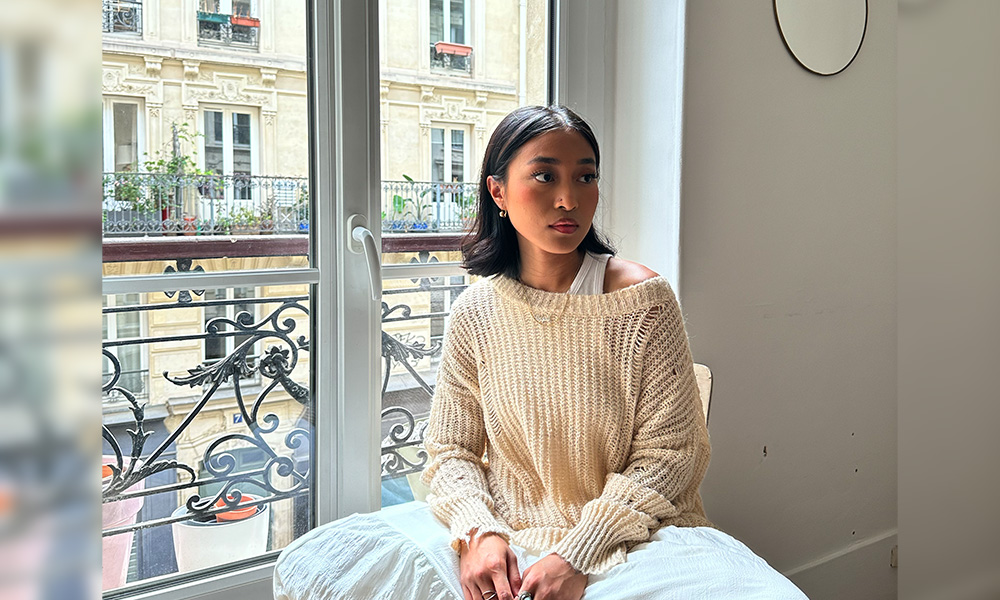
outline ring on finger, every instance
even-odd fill
[[[522,591],[518,596],[518,600],[533,600],[533,597],[531,592],[526,591]]]
[[[497,597],[497,593],[495,591],[489,590],[487,591],[486,591],[482,594],[483,600],[493,600]]]

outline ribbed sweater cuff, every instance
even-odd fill
[[[498,520],[487,505],[481,500],[474,498],[455,498],[448,501],[446,506],[441,506],[448,515],[448,520],[452,539],[451,545],[457,552],[461,551],[461,542],[469,543],[472,537],[471,532],[476,529],[475,536],[479,537],[488,533],[498,534],[508,543],[513,532],[510,528]]]
[[[579,523],[561,540],[552,548],[552,552],[557,554],[579,571],[588,574],[601,573],[614,565],[609,563],[625,541],[646,539],[649,535],[649,528],[645,526],[643,515],[632,509],[607,501],[595,500],[585,506]]]

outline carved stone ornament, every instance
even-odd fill
[[[273,68],[268,68],[263,67],[259,68],[261,83],[264,87],[273,88],[276,82],[276,78],[278,70]]]
[[[200,62],[192,60],[184,60],[183,63],[184,71],[184,75],[185,79],[194,80],[198,78],[200,69]]]
[[[160,77],[162,66],[162,58],[158,57],[144,56],[145,68],[145,74],[150,77],[155,78]]]
[[[102,92],[110,94],[117,94],[139,96],[150,98],[156,98],[156,91],[153,85],[128,82],[127,67],[123,66],[114,68],[105,68],[102,77]]]

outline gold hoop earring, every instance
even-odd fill
[[[505,209],[501,209],[499,212],[499,216],[502,218],[507,217],[508,214],[506,210]]]

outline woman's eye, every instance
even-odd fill
[[[585,183],[591,183],[597,180],[598,174],[592,173],[590,174],[586,174],[581,176],[580,180]]]
[[[547,183],[552,181],[552,177],[551,173],[545,172],[534,173],[533,177],[540,182]]]

